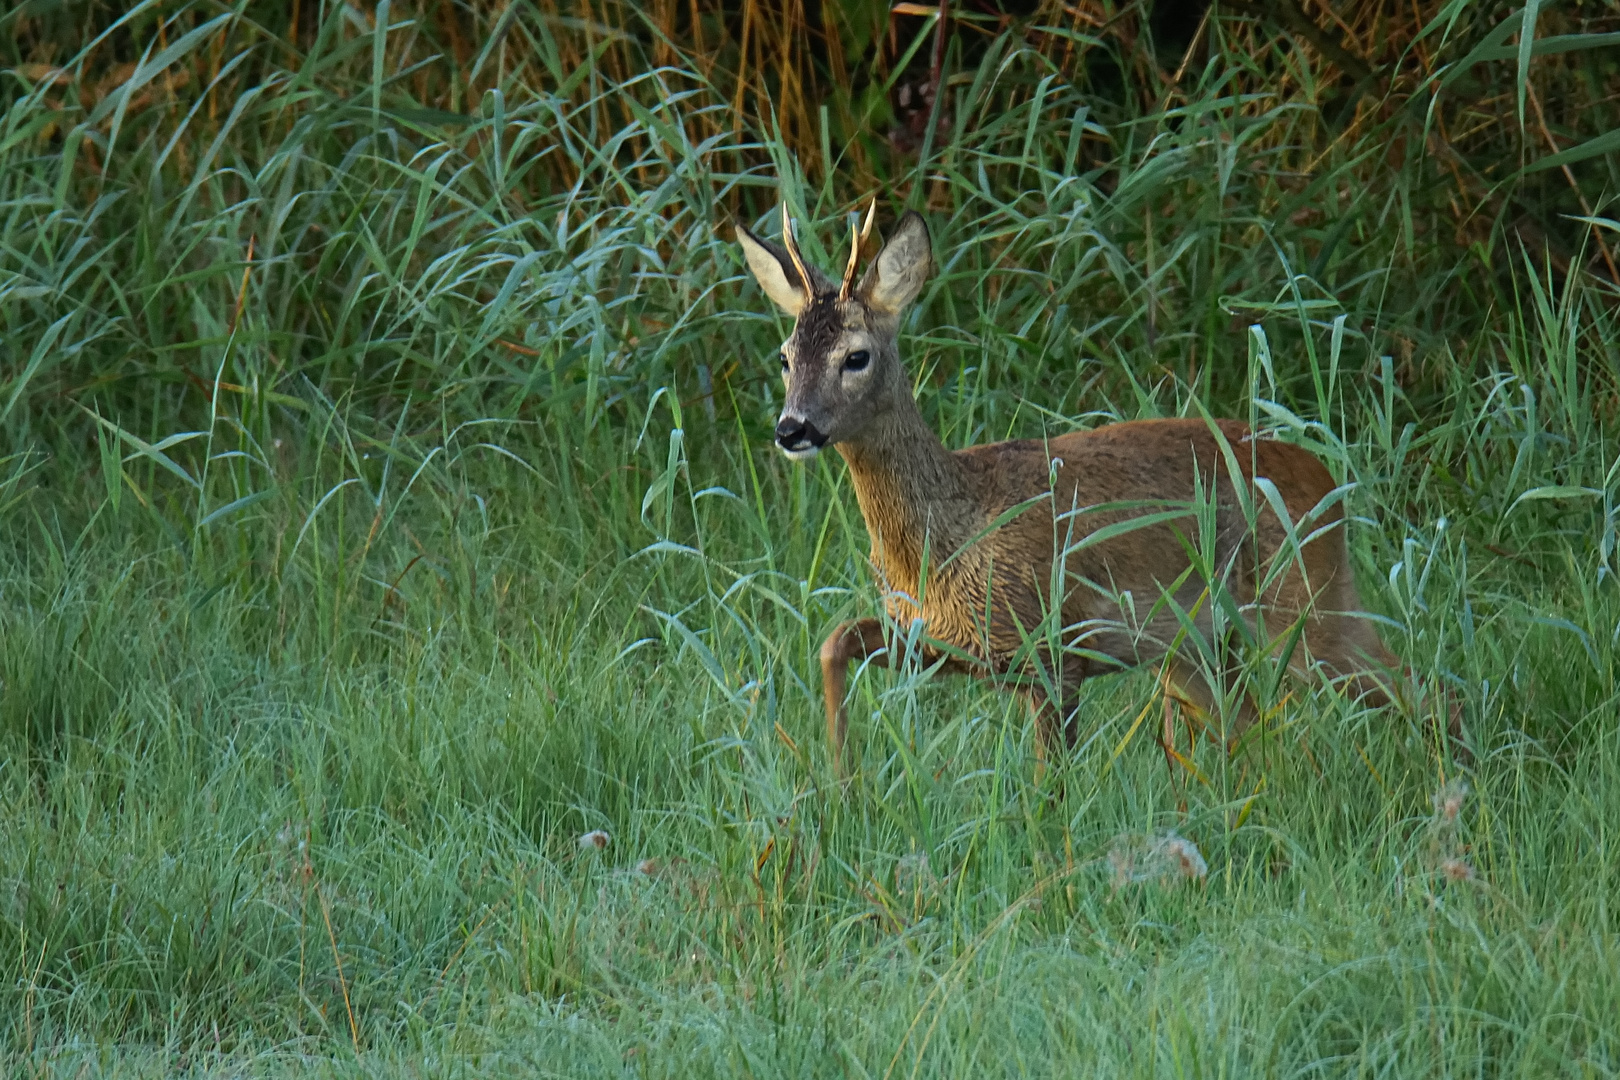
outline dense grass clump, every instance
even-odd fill
[[[948,34],[918,7],[733,5],[345,5],[15,6],[0,23],[0,834],[0,1055],[9,1075],[1143,1075],[1609,1076],[1619,1072],[1620,585],[1620,284],[1614,269],[1620,33],[1612,8],[1214,6],[1178,23],[1142,4],[950,10]],[[877,610],[859,515],[836,457],[795,468],[770,450],[776,346],[787,329],[747,279],[729,229],[792,205],[810,255],[834,263],[854,208],[876,192],[881,227],[909,206],[928,213],[940,268],[901,336],[925,412],[951,447],[1156,415],[1239,415],[1316,451],[1347,487],[1359,581],[1389,643],[1434,691],[1407,708],[1370,712],[1321,687],[1280,685],[1263,732],[1237,755],[1182,734],[1167,768],[1155,670],[1089,683],[1081,749],[1037,781],[1027,715],[995,686],[870,669],[855,676],[853,781],[835,784],[822,745],[816,647],[836,620]],[[1441,739],[1442,691],[1461,708],[1463,744]]]

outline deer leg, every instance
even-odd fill
[[[1025,692],[1036,729],[1036,761],[1035,780],[1038,785],[1044,777],[1048,759],[1072,751],[1078,740],[1078,728],[1074,714],[1078,698],[1079,682],[1059,683],[1056,698],[1040,687]]]
[[[1345,697],[1373,708],[1382,708],[1393,704],[1410,713],[1415,705],[1421,680],[1413,669],[1401,663],[1384,645],[1368,620],[1338,613],[1319,615],[1307,630],[1307,644],[1313,657],[1321,662],[1329,678],[1340,682]],[[1446,687],[1436,687],[1445,715],[1446,733],[1460,759],[1468,762],[1473,756],[1463,737],[1461,706]]]
[[[1410,666],[1394,665],[1389,673],[1358,671],[1343,680],[1343,692],[1347,698],[1374,708],[1396,705],[1409,715],[1416,715],[1417,693],[1421,683],[1417,674]],[[1443,722],[1445,737],[1443,741],[1448,742],[1457,760],[1465,765],[1473,763],[1473,754],[1464,737],[1461,704],[1447,686],[1440,685],[1430,688],[1440,698],[1436,708],[1444,714],[1444,721],[1435,716],[1425,717],[1422,722],[1425,731],[1436,736]]]
[[[1178,721],[1184,720],[1189,730],[1190,745],[1189,754],[1196,749],[1196,726],[1200,717],[1193,715],[1184,715],[1183,709],[1189,709],[1196,713],[1200,712],[1196,704],[1188,700],[1174,681],[1177,674],[1175,658],[1171,657],[1160,667],[1160,688],[1162,699],[1162,717],[1160,743],[1168,773],[1173,783],[1179,788],[1176,771],[1179,755],[1175,749]]]
[[[1311,658],[1319,662],[1330,680],[1341,680],[1345,696],[1375,708],[1381,708],[1404,696],[1403,692],[1414,684],[1411,675],[1387,649],[1367,620],[1335,612],[1323,612],[1311,617],[1306,627],[1305,642]]]
[[[829,749],[836,774],[841,777],[845,774],[843,754],[848,720],[845,700],[849,663],[858,660],[888,666],[888,657],[880,619],[864,618],[840,625],[825,640],[820,651]]]
[[[1052,725],[1050,717],[1052,706],[1048,697],[1039,691],[1032,691],[1025,694],[1026,702],[1036,730],[1034,782],[1038,786],[1043,782],[1047,766],[1049,736],[1048,732]]]

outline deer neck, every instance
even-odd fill
[[[873,562],[886,580],[884,587],[919,596],[925,546],[928,567],[936,567],[970,540],[977,525],[976,505],[970,497],[960,466],[924,420],[910,397],[855,439],[836,444],[848,465],[854,490],[872,542]]]

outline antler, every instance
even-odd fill
[[[875,195],[870,203],[864,224],[858,229],[852,224],[851,250],[838,294],[841,301],[848,300],[852,289],[862,246],[872,230],[875,220]]]
[[[793,224],[789,214],[788,203],[784,200],[781,205],[783,238],[786,249],[801,280],[803,290],[807,298],[814,292],[812,281],[798,248],[794,234]]]

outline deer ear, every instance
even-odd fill
[[[864,276],[857,292],[869,307],[882,314],[897,315],[918,296],[932,266],[931,242],[925,221],[916,211],[908,211],[901,219],[894,234],[885,245]]]
[[[789,316],[796,318],[805,305],[808,296],[788,252],[777,245],[756,236],[745,227],[737,226],[736,235],[753,276],[770,299]]]

